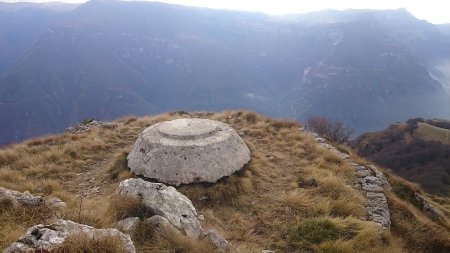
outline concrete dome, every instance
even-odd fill
[[[145,129],[140,135],[128,157],[128,165],[132,172],[139,175],[172,185],[187,184],[197,182],[215,182],[224,176],[228,176],[241,169],[250,159],[250,151],[238,134],[227,124],[211,120],[194,118],[192,119],[180,119],[158,123]]]

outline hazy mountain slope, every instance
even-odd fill
[[[394,124],[379,132],[367,133],[362,135],[352,142],[352,146],[357,150],[358,154],[371,160],[387,168],[391,169],[397,174],[408,180],[419,183],[426,191],[436,194],[448,195],[450,191],[450,146],[447,138],[448,130],[432,126],[428,124],[415,120],[409,120],[407,124]]]
[[[355,128],[358,132],[381,127],[389,122],[416,116],[436,117],[446,115],[449,101],[441,85],[430,77],[421,58],[414,55],[409,47],[387,28],[384,19],[365,11],[337,12],[346,22],[309,22],[282,17],[274,17],[253,13],[213,10],[155,3],[91,1],[70,12],[60,14],[57,20],[41,31],[36,42],[7,72],[0,76],[0,108],[1,126],[0,144],[41,134],[61,131],[67,126],[86,117],[106,119],[128,114],[146,114],[170,110],[219,110],[227,108],[250,108],[267,114],[302,119],[314,114],[340,119]],[[400,19],[415,26],[416,20],[400,11]],[[435,29],[429,23],[426,28]]]
[[[6,12],[2,13],[0,10],[0,75],[5,71],[18,63],[20,57],[24,55],[36,42],[43,31],[47,29],[49,25],[56,17],[56,13],[45,9],[29,7],[31,8],[20,9],[16,11]]]
[[[448,34],[446,35],[450,35],[450,24],[442,24],[437,26],[439,30],[443,33]]]
[[[372,20],[365,18],[361,20],[335,24],[331,26],[318,24],[313,28],[320,34],[329,34],[328,40],[322,40],[327,46],[328,51],[314,64],[305,69],[302,81],[295,92],[288,97],[293,100],[300,115],[324,115],[331,118],[345,119],[347,123],[353,126],[357,126],[357,131],[366,130],[373,130],[384,124],[410,116],[417,115],[432,115],[443,109],[449,98],[446,94],[442,95],[442,86],[437,82],[432,80],[425,69],[413,59],[411,55],[391,36],[390,32],[385,30]]]

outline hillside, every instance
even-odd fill
[[[394,124],[380,132],[368,133],[362,135],[352,142],[352,146],[356,149],[358,154],[380,165],[390,169],[407,180],[418,183],[427,191],[435,194],[439,194],[448,196],[450,189],[450,144],[448,135],[450,131],[444,128],[438,127],[436,125],[446,126],[449,121],[439,120],[434,120],[412,119],[406,124],[402,123]]]
[[[125,115],[147,115],[172,110],[202,110],[215,111],[233,108],[246,108],[269,115],[304,120],[313,115],[328,117],[346,122],[358,133],[380,129],[389,123],[413,117],[443,117],[450,113],[449,97],[445,90],[449,83],[448,66],[450,37],[431,24],[417,19],[405,10],[374,11],[370,10],[327,11],[291,17],[271,16],[258,13],[205,9],[150,2],[119,1],[90,1],[70,11],[63,12],[48,8],[29,7],[0,13],[0,23],[9,25],[0,26],[0,144],[9,143],[44,134],[61,132],[67,127],[88,118],[108,120]]]
[[[231,244],[230,252],[260,252],[267,249],[282,252],[444,252],[450,251],[450,200],[429,195],[427,199],[436,207],[441,218],[434,221],[425,215],[411,196],[415,192],[422,192],[417,187],[392,175],[386,175],[393,190],[385,189],[380,191],[386,196],[390,212],[390,229],[381,229],[367,217],[367,200],[359,186],[357,173],[350,161],[328,150],[327,145],[317,143],[312,135],[300,129],[297,123],[272,119],[247,111],[227,111],[220,113],[193,113],[181,112],[167,113],[152,117],[125,117],[106,125],[78,130],[63,134],[32,139],[0,150],[0,187],[61,198],[68,206],[57,215],[67,219],[101,228],[111,226],[129,212],[143,215],[141,211],[128,202],[113,196],[119,182],[127,178],[135,177],[127,168],[126,156],[143,129],[158,122],[179,118],[197,117],[216,120],[230,124],[242,137],[251,151],[251,161],[244,170],[214,184],[185,185],[176,188],[191,200],[199,215],[203,215],[202,227],[217,229]],[[51,222],[56,214],[43,207],[22,207],[18,210],[7,206],[0,206],[0,248],[5,248],[14,241],[32,225]],[[138,252],[211,252],[210,247],[203,242],[196,242],[183,237],[157,236],[150,227],[132,237]],[[351,153],[350,160],[364,167],[367,162]],[[347,152],[343,146],[338,149]]]
[[[440,142],[444,144],[450,145],[450,129],[447,129],[434,126],[426,123],[418,122],[418,127],[416,131],[417,136],[422,139],[429,141],[433,141]]]

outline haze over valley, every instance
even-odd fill
[[[67,127],[88,118],[107,120],[126,115],[145,115],[174,110],[201,110],[214,111],[237,108],[251,109],[272,116],[296,119],[302,121],[313,115],[323,116],[343,121],[360,133],[384,128],[390,123],[414,117],[447,118],[450,114],[449,89],[450,35],[447,25],[436,25],[417,19],[404,9],[390,10],[355,10],[339,11],[329,10],[299,15],[273,16],[257,13],[209,9],[148,2],[91,1],[81,5],[55,4],[0,4],[0,143],[4,144],[43,134],[61,132]]]

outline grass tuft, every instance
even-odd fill
[[[100,252],[105,253],[121,253],[125,252],[125,247],[124,249],[123,243],[119,236],[111,236],[113,235],[105,236],[97,236],[91,237],[84,233],[79,233],[68,236],[61,247],[51,252],[60,253],[96,253]]]

